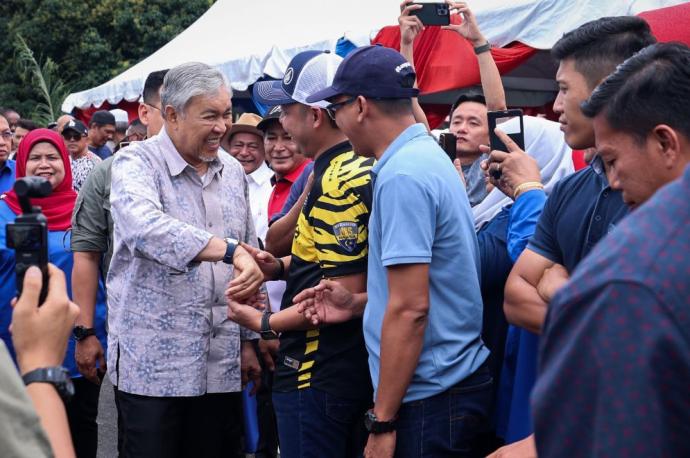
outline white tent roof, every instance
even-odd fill
[[[105,101],[115,104],[122,100],[135,101],[140,96],[146,76],[153,71],[170,68],[185,62],[200,61],[216,66],[227,76],[234,90],[244,90],[264,74],[279,78],[292,57],[305,49],[334,49],[338,39],[344,36],[358,46],[367,44],[381,27],[397,23],[399,0],[262,0],[257,1],[235,0],[218,0],[208,11],[188,28],[156,52],[111,80],[95,88],[72,94],[63,102],[62,111],[69,112],[74,108],[98,107]],[[535,48],[548,49],[564,33],[587,21],[604,16],[637,14],[644,11],[685,2],[676,0],[483,0],[472,6],[485,36],[494,45],[503,46],[513,41],[519,41]]]

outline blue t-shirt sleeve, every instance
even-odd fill
[[[286,215],[299,198],[305,187],[310,173],[313,169],[313,162],[307,164],[298,178],[293,184],[290,189],[290,192],[286,201],[282,209],[270,218],[269,225]]]
[[[534,235],[527,244],[527,248],[537,253],[555,263],[564,264],[561,251],[558,244],[556,222],[557,224],[557,215],[561,192],[566,192],[567,190],[562,191],[561,183],[557,183],[544,205],[535,230]]]
[[[420,263],[427,264],[431,262],[433,239],[435,231],[437,203],[428,189],[414,177],[410,175],[397,174],[381,184],[377,196],[376,201],[381,223],[381,259],[384,266]]]
[[[547,200],[544,190],[535,189],[520,195],[511,208],[507,236],[507,248],[511,259],[514,263],[527,245],[529,239],[535,234],[535,230],[540,216]]]

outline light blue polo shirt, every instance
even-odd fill
[[[364,315],[364,333],[373,385],[377,391],[379,381],[381,328],[388,301],[387,267],[402,264],[430,264],[430,306],[422,353],[403,402],[424,399],[443,392],[475,372],[490,354],[480,338],[482,323],[482,303],[479,281],[479,251],[467,195],[454,166],[422,124],[415,124],[406,129],[387,149],[372,170],[374,180],[374,201],[369,223],[368,300]]]

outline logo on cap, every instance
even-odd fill
[[[272,115],[281,111],[281,106],[279,105],[275,105],[268,113],[268,115]]]
[[[404,69],[412,66],[411,65],[409,62],[405,62],[395,67],[395,71],[398,73],[399,73]]]
[[[284,75],[283,84],[287,86],[291,84],[294,75],[294,71],[292,67],[291,67],[289,68],[288,68]]]

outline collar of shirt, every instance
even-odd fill
[[[13,175],[15,172],[15,161],[10,159],[6,159],[6,160],[1,162],[0,165],[0,174],[5,174],[3,173],[11,172]]]
[[[333,146],[322,153],[314,162],[314,177],[322,176],[328,167],[330,163],[331,159],[340,154],[352,150],[352,147],[349,141],[344,141]]]
[[[408,142],[414,138],[424,135],[430,135],[425,126],[420,123],[416,123],[407,128],[389,145],[373,167],[371,172],[375,177],[385,165],[388,160],[392,157]]]
[[[157,142],[167,166],[171,176],[178,176],[188,167],[196,173],[196,169],[183,159],[182,155],[178,151],[167,133],[166,129],[162,128],[160,134],[150,140],[151,141]],[[206,176],[210,171],[213,176],[223,168],[222,162],[217,157],[207,165],[209,166]]]
[[[592,160],[590,166],[599,178],[602,190],[610,188],[609,184],[608,179],[603,161],[598,155],[595,155]]]
[[[252,182],[259,186],[263,185],[265,183],[273,178],[273,172],[263,160],[260,166],[246,177]]]
[[[291,185],[300,177],[304,169],[312,161],[308,159],[303,161],[301,165],[294,169],[290,172],[279,179],[276,178],[276,174],[271,177],[271,183],[275,186],[279,182],[283,182],[281,181],[287,182]]]

